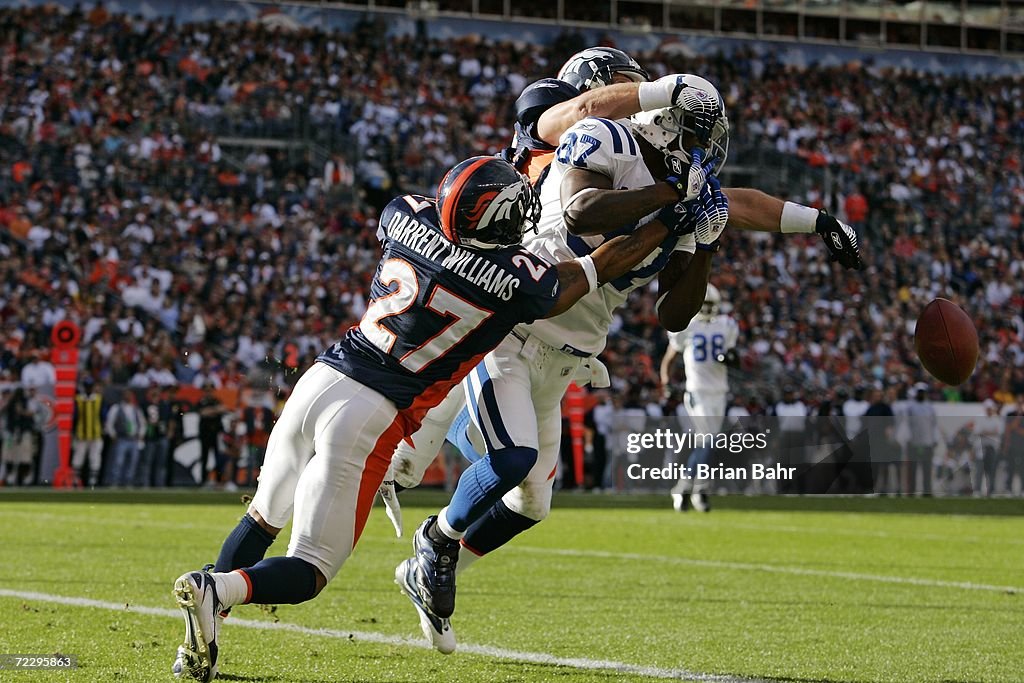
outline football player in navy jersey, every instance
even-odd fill
[[[173,670],[177,675],[207,682],[217,675],[219,629],[226,611],[238,603],[297,604],[315,597],[341,568],[361,534],[374,498],[398,442],[416,431],[425,412],[442,400],[517,324],[560,314],[599,286],[628,272],[667,239],[693,231],[692,210],[672,207],[629,235],[609,240],[587,256],[552,264],[520,247],[526,225],[537,223],[540,201],[527,179],[506,161],[492,157],[475,157],[453,167],[440,183],[436,200],[420,196],[403,196],[388,204],[379,222],[383,255],[371,286],[371,297],[363,320],[323,354],[299,380],[271,434],[258,488],[246,515],[224,543],[213,571],[188,572],[175,581],[174,594],[185,618],[186,634]],[[286,556],[263,559],[270,543],[291,518],[294,524]],[[443,558],[433,580],[454,582],[454,576],[445,576]],[[458,542],[441,551],[458,554]]]

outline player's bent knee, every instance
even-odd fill
[[[315,578],[314,592],[312,597],[319,595],[326,586],[328,582],[327,577],[322,573],[320,569],[314,566]]]
[[[503,481],[517,484],[525,479],[537,461],[538,453],[537,449],[526,447],[512,447],[493,451],[488,455],[493,470]]]
[[[248,515],[264,530],[272,536],[275,537],[279,534],[282,529],[271,525],[263,518],[253,505],[250,505],[248,509]]]
[[[503,496],[502,501],[509,510],[537,522],[543,521],[548,515],[551,507],[552,489],[548,484],[538,485],[526,482],[513,489]]]

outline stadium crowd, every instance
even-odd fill
[[[66,13],[54,8],[0,8],[0,383],[20,381],[24,369],[48,344],[50,326],[67,317],[83,326],[83,373],[107,386],[286,384],[362,315],[369,278],[378,258],[375,219],[383,203],[401,191],[428,191],[444,169],[462,157],[499,151],[511,137],[511,105],[526,82],[555,72],[564,58],[587,44],[581,36],[567,33],[549,45],[499,43],[477,37],[388,36],[382,24],[364,20],[348,33],[270,28],[257,23],[179,24],[112,13],[100,6]],[[870,268],[863,274],[845,273],[830,264],[816,237],[728,234],[713,274],[741,327],[742,370],[733,387],[754,412],[773,404],[772,387],[794,382],[813,404],[835,387],[894,386],[899,393],[928,378],[915,359],[912,335],[917,312],[934,296],[952,297],[975,317],[983,345],[978,371],[966,385],[943,393],[948,400],[994,400],[1009,406],[1024,390],[1024,169],[1024,82],[878,70],[868,63],[798,69],[750,52],[689,58],[656,52],[633,55],[655,75],[679,71],[701,73],[719,84],[727,102],[735,147],[768,149],[800,160],[806,170],[791,199],[829,208],[859,229]],[[634,297],[618,318],[604,358],[627,405],[663,402],[656,364],[665,346],[650,291]],[[301,141],[292,149],[243,143],[252,138]]]

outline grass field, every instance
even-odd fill
[[[663,499],[559,496],[551,518],[460,577],[458,610],[452,621],[464,649],[449,657],[424,649],[415,614],[392,581],[394,566],[410,552],[409,539],[396,540],[382,511],[377,508],[353,557],[320,598],[301,606],[280,606],[273,615],[251,605],[236,609],[221,638],[221,678],[234,681],[323,682],[649,681],[656,678],[879,682],[922,681],[1024,681],[1024,509],[1020,501],[793,499],[721,499],[711,515],[674,514]],[[80,668],[65,672],[0,672],[2,681],[170,681],[169,664],[183,631],[169,590],[176,575],[214,559],[223,538],[244,510],[236,495],[16,494],[0,494],[0,653],[77,654]],[[413,526],[442,500],[429,494],[406,494],[406,525]],[[283,538],[271,551],[285,552]]]

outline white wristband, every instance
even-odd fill
[[[643,82],[638,85],[638,97],[641,111],[650,111],[666,107],[673,106],[672,96],[677,84],[676,76],[664,77],[652,82]]]
[[[785,233],[811,233],[815,232],[817,219],[819,215],[819,211],[813,208],[787,201],[784,205],[780,221],[780,232]]]
[[[591,256],[587,255],[582,257],[576,258],[575,261],[581,265],[588,282],[589,289],[588,293],[594,292],[598,286],[598,277],[596,267]]]

